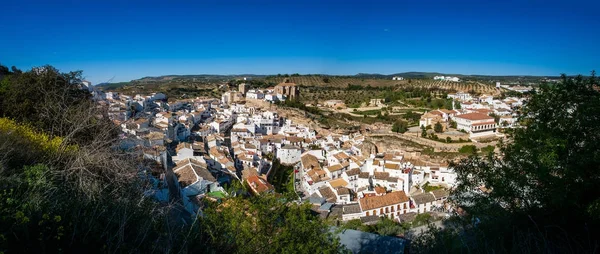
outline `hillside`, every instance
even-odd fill
[[[329,226],[311,211],[310,205],[290,203],[282,205],[285,200],[295,199],[295,194],[249,196],[247,189],[238,182],[226,185],[229,191],[237,195],[224,197],[222,202],[214,202],[209,199],[202,200],[202,216],[196,216],[183,211],[175,191],[169,191],[169,200],[155,198],[156,192],[165,187],[159,179],[166,171],[155,160],[146,160],[139,149],[124,149],[122,144],[136,141],[131,138],[121,139],[119,128],[105,114],[104,110],[93,101],[88,90],[81,89],[81,72],[62,73],[50,66],[46,66],[44,71],[10,72],[0,66],[0,174],[0,253],[59,253],[63,252],[84,253],[314,253],[315,248],[325,253],[340,253],[344,251],[337,237],[329,230]]]
[[[308,101],[327,99],[345,99],[344,95],[350,86],[358,87],[354,93],[360,93],[362,99],[377,98],[381,95],[372,94],[372,88],[398,90],[402,90],[419,88],[444,91],[448,93],[461,91],[482,94],[498,95],[503,91],[495,88],[495,81],[475,79],[457,82],[434,80],[430,78],[408,78],[433,75],[438,73],[425,73],[415,72],[400,74],[406,76],[404,81],[392,80],[391,75],[367,74],[361,74],[354,76],[304,75],[282,75],[272,76],[250,75],[173,75],[157,77],[146,77],[128,82],[105,84],[97,86],[100,90],[121,92],[127,94],[162,92],[173,98],[200,97],[219,97],[222,92],[231,89],[236,89],[238,83],[247,82],[251,88],[263,88],[272,87],[288,79],[290,83],[295,83],[303,87],[302,99]],[[321,92],[325,90],[330,91],[336,91],[327,96]],[[250,78],[244,82],[243,77]],[[364,98],[364,94],[369,95]]]

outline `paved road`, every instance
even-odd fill
[[[413,239],[417,237],[422,234],[427,233],[429,230],[429,225],[424,225],[418,227],[412,228],[405,232],[405,237],[409,239]],[[443,221],[441,219],[440,221],[436,221],[430,224],[438,228],[444,229]]]
[[[300,166],[302,164],[298,163],[294,166],[294,170],[297,170],[298,172],[293,174],[294,176],[294,190],[296,193],[301,192],[303,193],[303,197],[299,195],[299,199],[302,200],[307,198],[308,197],[306,192],[304,189],[302,184],[303,174],[304,173]],[[298,178],[298,182],[297,180]]]

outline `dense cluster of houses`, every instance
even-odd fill
[[[446,189],[452,188],[456,183],[456,175],[447,164],[433,163],[421,160],[419,153],[411,152],[396,151],[377,154],[362,154],[361,147],[364,137],[358,134],[352,135],[329,136],[319,140],[320,149],[306,151],[302,154],[299,166],[301,178],[302,190],[306,192],[312,204],[319,207],[317,211],[328,212],[335,206],[342,207],[342,220],[360,219],[371,216],[385,216],[399,221],[406,214],[416,214],[430,212],[436,207],[444,210],[448,207],[444,204],[448,196]],[[427,184],[444,187],[434,192],[424,192],[422,187]]]
[[[495,135],[498,128],[512,128],[517,126],[518,110],[526,102],[524,98],[511,97],[501,100],[495,99],[490,95],[483,95],[475,97],[468,93],[459,92],[454,94],[449,94],[448,97],[453,99],[454,108],[460,108],[451,110],[441,109],[430,111],[422,115],[419,122],[419,126],[424,127],[433,126],[438,123],[442,125],[444,130],[450,128],[451,122],[456,122],[456,130],[463,131],[469,134],[469,138],[473,138],[491,136]],[[498,116],[497,121],[493,116]]]
[[[130,96],[110,92],[92,91],[99,106],[105,108],[112,121],[122,129],[123,144],[128,148],[140,150],[145,159],[167,172],[152,176],[157,183],[155,191],[147,192],[166,202],[169,197],[166,193],[176,191],[190,213],[196,213],[201,206],[200,200],[204,198],[215,198],[226,195],[222,186],[231,181],[241,181],[256,195],[275,191],[268,179],[276,158],[283,165],[294,166],[297,194],[325,211],[342,207],[344,220],[373,216],[386,216],[393,219],[399,219],[405,214],[430,212],[432,208],[442,206],[448,195],[447,191],[423,192],[422,187],[425,183],[450,188],[455,185],[455,173],[446,165],[422,161],[416,152],[391,151],[375,154],[364,152],[363,142],[365,137],[358,133],[345,135],[337,134],[320,135],[313,129],[280,116],[277,112],[265,108],[249,106],[244,100],[283,100],[296,97],[299,92],[294,84],[283,83],[272,89],[260,90],[247,89],[246,84],[241,84],[238,91],[225,92],[220,100],[211,98],[186,99],[171,101],[162,93]]]

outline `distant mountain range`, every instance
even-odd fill
[[[549,78],[547,79],[559,78],[559,76],[545,76],[523,75],[487,75],[465,74],[452,74],[433,72],[402,72],[404,73],[388,74],[378,74],[360,73],[355,75],[356,77],[367,78],[391,78],[397,76],[407,78],[432,78],[435,76],[445,76],[466,77],[483,78],[487,79],[491,79],[520,78],[518,77],[525,78]]]
[[[452,74],[433,72],[403,72],[401,73],[389,74],[367,73],[359,73],[355,75],[338,75],[316,74],[306,74],[300,76],[318,76],[341,77],[345,77],[365,79],[391,79],[397,76],[402,77],[405,79],[430,79],[436,76],[455,76],[462,79],[488,81],[538,81],[542,79],[556,79],[560,76],[539,76],[517,75],[476,75]],[[177,75],[149,76],[127,82],[113,83],[102,83],[95,85],[99,87],[119,87],[128,84],[136,83],[182,81],[186,81],[193,80],[199,82],[210,82],[227,81],[233,79],[249,78],[254,79],[261,79],[280,75],[285,76],[293,76],[289,74],[262,75],[256,74],[240,74],[230,75],[208,74],[198,74],[196,75]]]

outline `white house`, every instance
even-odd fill
[[[246,97],[248,99],[260,99],[260,100],[264,99],[264,93],[258,90],[249,90],[248,92],[247,90]]]
[[[492,103],[493,105],[493,96],[489,95],[483,95],[479,97],[479,102],[482,103],[484,102],[491,105]]]
[[[419,213],[423,213],[431,211],[431,207],[435,204],[436,199],[433,194],[429,193],[420,193],[422,194],[413,195],[411,198],[412,203],[414,206],[413,212]]]
[[[207,193],[212,190],[219,189],[218,183],[212,174],[208,170],[204,161],[190,159],[186,159],[177,163],[173,171],[177,177],[178,183],[183,200],[184,205],[191,213],[195,213],[192,208],[195,207],[191,201],[195,196]]]
[[[359,205],[361,209],[361,216],[385,216],[394,219],[398,216],[402,214],[408,213],[410,208],[409,203],[409,199],[404,191],[398,191],[394,192],[391,192],[381,196],[369,196],[359,199]]]
[[[463,130],[470,134],[470,138],[491,135],[493,135],[497,126],[496,125],[494,118],[482,113],[469,113],[467,114],[458,115],[454,117],[454,121],[456,121],[458,130]]]
[[[448,81],[459,82],[460,80],[461,79],[457,77],[445,76],[434,76],[433,80],[441,80]]]
[[[501,127],[506,128],[510,128],[515,127],[515,126],[517,122],[517,118],[514,117],[509,115],[504,115],[506,116],[501,116],[499,120],[500,126]]]
[[[173,162],[176,163],[179,161],[189,158],[194,158],[194,152],[192,146],[192,144],[183,142],[182,142],[177,145],[176,150],[177,155],[173,156],[172,157]],[[195,158],[198,159],[200,158]]]
[[[299,162],[301,158],[301,149],[298,147],[291,145],[284,145],[284,146],[277,150],[277,158],[284,164],[293,164]]]

